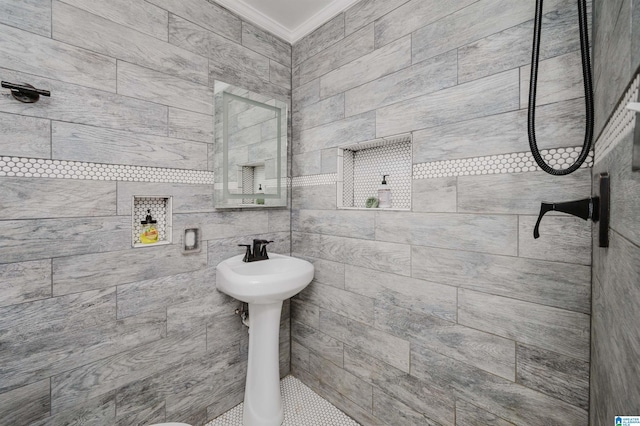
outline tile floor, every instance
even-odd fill
[[[342,412],[336,407],[313,391],[296,378],[290,375],[281,380],[281,393],[283,397],[283,402],[285,417],[282,426],[359,426],[359,424]],[[243,405],[242,403],[208,423],[206,426],[242,426],[242,415]]]

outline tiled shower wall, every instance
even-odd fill
[[[239,303],[215,291],[215,265],[222,259],[242,252],[237,245],[258,236],[276,241],[274,251],[290,252],[290,209],[262,211],[216,211],[213,206],[212,166],[213,108],[212,84],[215,78],[289,101],[291,47],[206,0],[90,0],[0,0],[0,79],[51,90],[51,97],[30,105],[16,102],[4,88],[0,94],[0,155],[3,161],[0,204],[0,425],[64,425],[68,424],[133,425],[175,420],[200,425],[242,401],[246,364],[247,332],[233,312]],[[131,200],[133,195],[173,196],[173,245],[131,249]],[[201,227],[203,242],[201,253],[184,255],[179,244],[184,228]],[[289,337],[288,305],[284,305],[281,372],[289,371]]]
[[[534,2],[527,0],[363,0],[293,45],[293,173],[292,236],[293,254],[313,260],[317,270],[313,283],[292,301],[292,370],[295,375],[365,425],[453,424],[560,424],[583,425],[588,423],[591,271],[591,226],[580,219],[558,215],[545,217],[538,241],[531,236],[541,201],[568,201],[590,196],[591,171],[585,168],[567,177],[553,177],[540,171],[504,170],[493,173],[414,179],[412,212],[337,210],[335,182],[326,177],[336,173],[336,146],[413,131],[413,164],[527,152],[526,113]],[[545,1],[544,34],[537,116],[538,139],[542,148],[581,146],[584,133],[584,109],[575,0]]]
[[[608,172],[611,177],[611,197],[610,248],[599,248],[595,227],[594,236],[592,350],[590,418],[593,425],[613,424],[614,416],[640,414],[640,384],[637,379],[640,374],[637,354],[640,349],[640,311],[640,225],[640,173],[631,171],[633,132],[628,133],[604,155],[596,156],[594,170],[594,190],[599,173]],[[622,95],[627,91],[627,85],[637,74],[640,63],[640,1],[636,0],[595,1],[594,18],[594,56],[596,115],[596,132],[600,132],[612,116]],[[598,144],[608,142],[600,139]],[[601,151],[596,145],[596,153]],[[636,126],[640,125],[636,118]]]

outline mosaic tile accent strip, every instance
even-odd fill
[[[613,114],[595,143],[595,162],[597,163],[607,155],[619,142],[635,128],[637,114],[633,111],[626,108],[627,104],[631,102],[638,102],[638,97],[640,90],[640,73],[635,78]]]
[[[354,206],[354,182],[353,178],[354,172],[354,155],[355,151],[347,150],[346,149],[342,151],[343,164],[342,168],[343,172],[342,176],[349,176],[352,178],[346,179],[343,178],[343,191],[342,200],[343,206]]]
[[[401,142],[385,141],[384,145],[379,145],[362,149],[352,150],[344,149],[343,159],[347,157],[349,151],[353,152],[353,171],[348,170],[345,162],[344,168],[343,207],[353,207],[362,208],[366,207],[366,201],[369,197],[377,196],[377,191],[382,181],[383,175],[388,175],[387,182],[391,190],[392,198],[392,207],[400,209],[411,209],[412,151],[411,138],[404,138]],[[350,198],[352,203],[347,204]]]
[[[326,400],[314,392],[295,377],[290,375],[281,380],[280,386],[283,399],[283,405],[285,417],[282,426],[359,426],[359,424]],[[237,406],[208,423],[206,426],[243,426],[242,418],[243,402]]]
[[[0,177],[58,178],[63,179],[97,180],[108,181],[123,181],[169,183],[200,184],[214,184],[213,172],[209,171],[162,168],[139,166],[94,163],[58,160],[12,157],[0,157]]]
[[[413,165],[413,179],[425,179],[473,175],[500,174],[513,173],[532,172],[541,170],[536,163],[530,151],[520,153],[512,153],[481,157],[420,163]],[[562,148],[542,150],[540,152],[547,163],[555,169],[561,169],[568,168],[580,154],[582,147]],[[591,152],[581,168],[589,168],[593,166],[593,152]]]
[[[167,241],[167,236],[166,232],[167,224],[167,208],[168,198],[152,197],[135,197],[133,205],[134,210],[133,215],[132,240],[134,244],[141,244],[140,236],[144,226],[140,222],[146,218],[147,214],[151,215],[153,219],[157,221],[156,228],[158,231],[158,241]]]
[[[305,186],[327,185],[331,184],[335,184],[337,180],[337,176],[336,172],[331,174],[312,175],[292,177],[292,186],[296,187]]]

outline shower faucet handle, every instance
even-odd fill
[[[535,239],[540,238],[539,227],[542,219],[545,214],[551,211],[556,211],[566,213],[586,220],[591,219],[596,223],[599,219],[599,197],[591,197],[585,199],[560,203],[541,203],[541,208],[533,233]]]

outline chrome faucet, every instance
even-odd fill
[[[253,250],[250,244],[239,244],[238,246],[246,247],[246,251],[242,262],[251,262],[256,261],[265,260],[269,259],[266,248],[268,244],[274,242],[261,239],[253,239]]]

